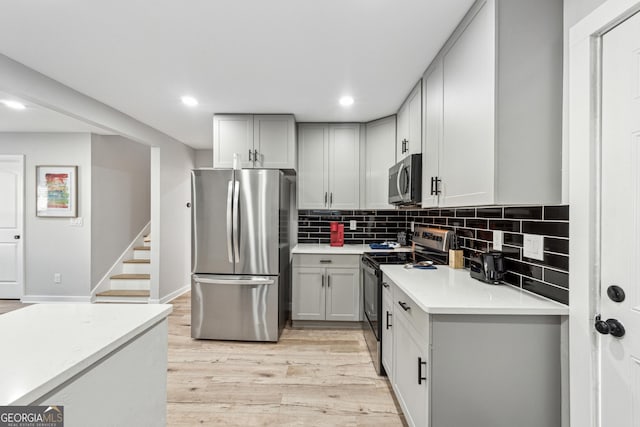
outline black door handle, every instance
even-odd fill
[[[626,296],[624,290],[620,287],[616,285],[612,285],[607,288],[607,294],[610,299],[615,302],[619,303],[624,301]]]
[[[386,327],[387,331],[392,325],[389,322],[390,317],[392,316],[390,312],[388,311],[386,311]]]
[[[191,207],[191,203],[189,202],[187,202],[186,205],[187,208],[190,208]]]
[[[404,302],[398,301],[398,303],[403,309],[403,310],[407,311],[410,310],[411,307],[409,306]]]
[[[426,374],[425,372],[425,376],[422,375],[422,365],[424,365],[425,367],[425,371],[426,371],[426,367],[427,362],[422,360],[422,358],[420,357],[418,357],[418,383],[419,385],[422,384],[422,381],[427,381]]]
[[[599,333],[604,335],[609,334],[617,338],[623,337],[625,335],[626,331],[623,325],[616,319],[610,318],[605,321],[601,320],[601,316],[597,315],[595,319],[595,328]]]
[[[18,240],[22,237],[20,235],[14,235],[14,239]]]

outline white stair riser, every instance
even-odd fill
[[[150,264],[146,263],[123,263],[123,274],[150,274],[151,271]]]
[[[134,259],[150,259],[150,251],[144,250],[134,250]]]
[[[110,279],[110,288],[113,290],[117,289],[120,290],[150,290],[150,279]]]
[[[95,302],[100,303],[127,303],[148,304],[148,297],[127,297],[105,296],[97,296]]]

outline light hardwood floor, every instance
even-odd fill
[[[361,330],[311,330],[285,329],[279,343],[250,343],[197,340],[190,339],[190,295],[186,294],[173,301],[174,310],[169,319],[168,418],[168,426],[216,425],[221,426],[403,426],[403,420],[393,399],[388,381],[376,375]]]
[[[0,299],[0,315],[14,310],[28,306],[30,304],[24,304],[19,301],[20,300],[10,300]]]

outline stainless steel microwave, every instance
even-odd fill
[[[389,170],[388,199],[390,204],[399,205],[411,205],[420,203],[422,192],[421,188],[422,178],[422,154],[412,154],[393,166]]]

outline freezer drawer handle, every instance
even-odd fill
[[[194,280],[199,283],[214,284],[220,284],[243,285],[268,285],[276,283],[271,279],[239,279],[235,280],[231,279],[208,279],[196,276],[195,275]]]

